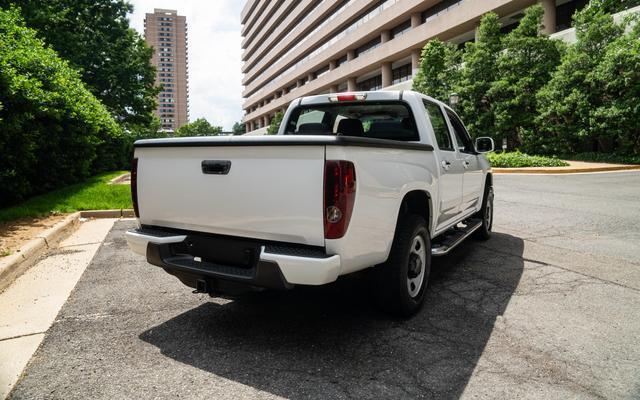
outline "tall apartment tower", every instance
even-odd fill
[[[345,91],[404,90],[411,88],[411,81],[419,66],[421,49],[430,39],[437,38],[460,46],[475,39],[476,29],[482,16],[491,11],[498,14],[504,33],[516,27],[526,7],[540,2],[544,10],[544,32],[559,34],[571,26],[571,16],[578,9],[584,7],[588,0],[336,0],[280,1],[246,0],[241,15],[242,28],[244,121],[249,134],[262,134],[276,113],[284,111],[292,100],[301,96]]]
[[[155,50],[151,61],[157,70],[156,84],[162,87],[162,91],[158,94],[158,107],[155,112],[161,122],[161,129],[172,132],[188,122],[188,100],[189,96],[188,83],[188,54],[186,17],[177,15],[177,10],[155,9],[153,13],[146,13],[144,22],[145,36],[146,41]]]

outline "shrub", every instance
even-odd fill
[[[77,73],[51,49],[46,47],[33,30],[26,28],[16,9],[0,10],[0,102],[4,106],[0,112],[0,148],[2,152],[0,159],[0,207],[22,200],[29,196],[82,180],[99,170],[110,169],[123,162],[122,148],[127,145],[127,138],[106,109],[85,87]]]
[[[555,158],[540,156],[534,156],[516,151],[516,152],[491,153],[486,155],[493,167],[500,168],[511,168],[534,167],[557,167],[568,166],[569,164],[562,160]]]

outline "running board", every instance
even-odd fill
[[[474,232],[482,226],[482,220],[478,219],[467,219],[459,224],[440,235],[433,244],[431,249],[431,253],[434,257],[446,255],[461,243]]]

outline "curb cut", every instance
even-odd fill
[[[77,212],[70,215],[50,228],[36,235],[35,238],[25,244],[15,253],[0,259],[0,294],[4,290],[28,269],[35,264],[39,257],[49,250],[56,247],[59,243],[67,237],[79,226],[81,218],[127,218],[134,217],[134,213],[132,209],[121,209],[119,210],[96,210]]]
[[[492,168],[493,173],[498,174],[561,174],[578,173],[601,172],[613,172],[617,171],[640,170],[640,165],[628,165],[626,166],[596,167],[592,168],[577,168],[554,169],[554,167],[530,168]],[[564,167],[556,167],[560,168]]]

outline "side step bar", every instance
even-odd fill
[[[431,253],[434,257],[446,255],[461,243],[482,225],[482,220],[478,219],[467,219],[439,236],[438,238],[435,238],[432,246]]]

